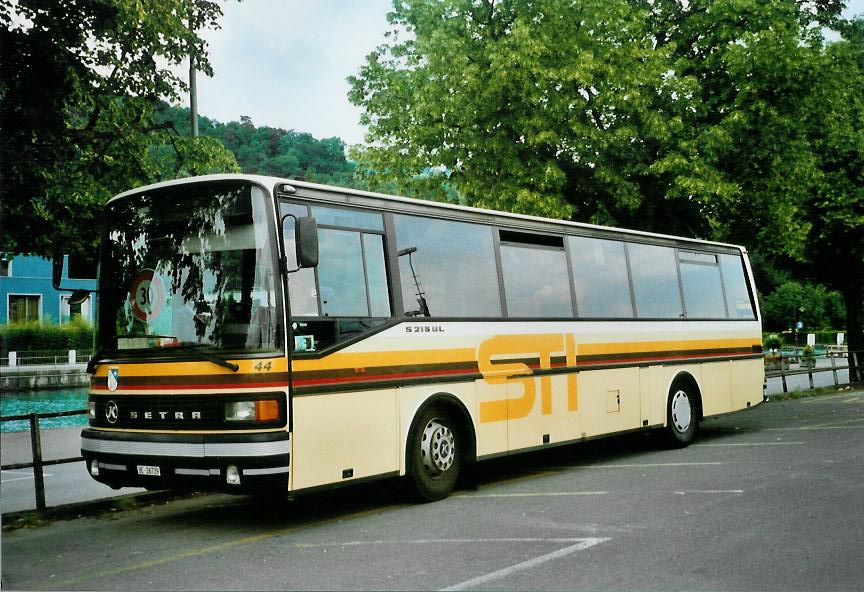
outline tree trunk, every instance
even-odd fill
[[[850,382],[864,382],[864,286],[856,283],[843,289],[843,293],[846,309],[846,320],[847,340],[849,355],[849,372]],[[853,356],[853,352],[857,352],[857,366],[856,362],[856,356]]]

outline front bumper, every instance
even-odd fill
[[[290,466],[290,434],[284,432],[253,434],[228,434],[186,435],[107,432],[90,428],[82,432],[81,451],[93,478],[112,487],[143,487],[149,489],[199,490],[216,490],[234,493],[246,493],[273,490],[287,492]],[[139,467],[158,467],[159,475],[139,474]],[[235,467],[240,483],[228,483],[229,467]],[[93,474],[94,463],[98,470],[98,475]],[[154,472],[151,468],[143,472]]]

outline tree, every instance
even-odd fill
[[[693,77],[679,76],[671,67],[672,46],[657,47],[646,26],[650,12],[621,0],[589,0],[573,6],[557,1],[514,0],[507,2],[455,0],[437,3],[395,2],[391,18],[396,42],[373,51],[359,75],[351,78],[350,100],[364,108],[372,147],[357,154],[359,169],[388,182],[398,182],[407,188],[440,184],[440,178],[417,175],[422,170],[446,169],[448,182],[471,204],[527,213],[644,228],[702,235],[709,233],[702,210],[716,199],[726,199],[737,188],[719,178],[692,146],[692,130],[687,123],[695,89]]]
[[[14,253],[27,252],[49,255],[55,242],[67,252],[91,252],[98,237],[93,231],[102,204],[112,195],[140,184],[194,172],[235,170],[236,165],[231,154],[210,140],[194,141],[176,136],[169,126],[154,121],[155,108],[161,97],[176,98],[186,85],[169,69],[194,55],[199,70],[213,74],[198,29],[216,26],[222,10],[210,0],[109,0],[101,2],[66,0],[20,0],[0,6],[0,41],[3,57],[0,67],[0,158],[4,164],[0,187],[0,250]]]
[[[815,89],[804,107],[813,141],[814,152],[818,159],[820,175],[815,190],[807,201],[805,211],[810,224],[807,237],[808,257],[814,277],[838,289],[844,296],[849,351],[864,351],[864,89],[864,18],[839,25],[845,40],[828,46],[823,58],[823,65],[815,82]],[[850,368],[850,380],[864,381],[864,354],[859,353],[858,366]]]
[[[717,167],[726,179],[734,180],[741,188],[742,199],[730,203],[732,207],[720,212],[723,239],[755,246],[766,257],[796,270],[798,277],[825,283],[844,294],[849,350],[864,351],[864,155],[864,48],[861,32],[864,21],[833,22],[845,37],[839,42],[825,44],[819,27],[808,26],[810,16],[795,3],[771,3],[773,13],[763,28],[742,33],[737,41],[719,52],[723,57],[721,75],[730,79],[723,85],[735,91],[718,109],[718,127],[736,141],[720,154]],[[852,381],[864,379],[860,368],[851,368]]]
[[[841,295],[827,290],[821,285],[790,281],[782,284],[769,294],[760,299],[760,303],[763,319],[763,330],[768,331],[780,332],[794,329],[795,322],[802,321],[805,332],[827,329],[834,329],[841,326],[845,320],[845,312]]]
[[[862,209],[861,26],[839,20],[842,2],[731,0],[590,0],[572,4],[551,0],[449,0],[437,3],[394,1],[391,41],[373,52],[351,84],[350,99],[364,109],[371,147],[357,151],[359,173],[410,192],[441,190],[441,177],[422,172],[440,170],[463,201],[474,205],[743,243],[780,267],[789,265],[844,292],[850,347],[864,348],[862,325]],[[840,29],[845,41],[827,45],[822,36],[823,25]]]

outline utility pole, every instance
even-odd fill
[[[194,44],[190,51],[189,81],[190,101],[190,112],[191,134],[193,138],[199,137],[197,107],[197,91]],[[189,31],[194,33],[194,9],[190,11],[189,22]]]

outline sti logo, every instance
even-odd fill
[[[552,357],[563,358],[564,365],[571,367],[576,365],[577,347],[573,335],[551,334],[535,335],[505,335],[493,337],[481,343],[477,355],[479,370],[488,384],[499,385],[514,383],[521,386],[522,397],[480,402],[479,417],[481,423],[502,421],[525,417],[533,411],[537,397],[537,386],[539,381],[540,414],[547,415],[552,414],[552,377],[547,374],[535,376],[532,367],[525,363],[529,359],[536,359],[540,370],[552,369]],[[577,375],[569,372],[566,377],[567,411],[578,411]],[[526,360],[512,360],[518,356],[525,356]]]

